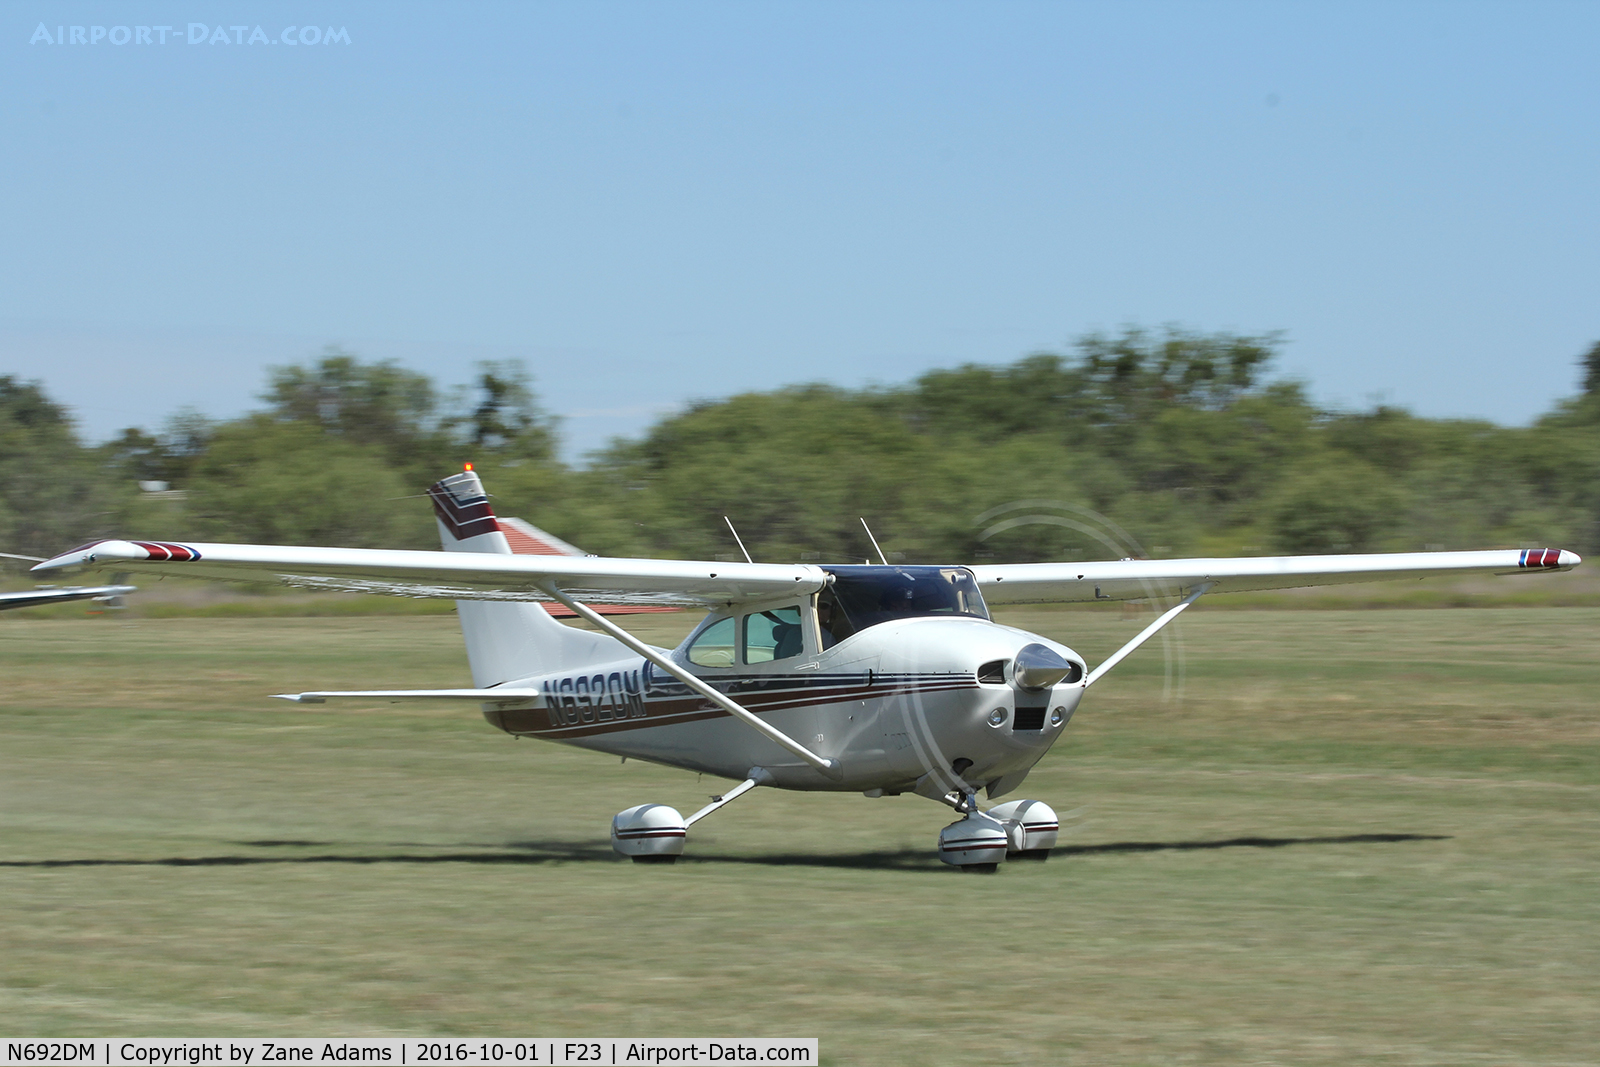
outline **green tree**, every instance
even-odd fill
[[[432,527],[426,502],[416,499],[416,491],[388,463],[379,448],[333,437],[301,422],[283,422],[262,414],[220,425],[189,481],[187,511],[197,539],[273,544],[308,544],[344,547],[433,547]]]
[[[1384,539],[1403,524],[1403,498],[1387,475],[1375,467],[1362,461],[1331,455],[1299,470],[1284,486],[1271,513],[1272,529],[1276,549],[1291,554],[1376,551],[1384,547]]]
[[[459,451],[439,410],[439,397],[431,379],[391,361],[362,362],[356,355],[330,345],[313,364],[274,367],[270,369],[268,388],[261,398],[268,403],[268,414],[276,420],[304,424],[347,444],[376,448],[392,466],[424,469],[441,467],[454,461]]]
[[[66,409],[48,398],[38,382],[22,382],[11,376],[0,376],[0,540],[10,552],[45,556],[107,533],[119,509],[118,490],[90,452],[81,445]]]
[[[457,422],[466,430],[465,438],[475,455],[547,463],[553,461],[556,438],[556,420],[541,409],[530,378],[520,361],[480,362],[476,385],[480,395],[470,414]]]
[[[556,420],[541,409],[528,372],[518,363],[479,363],[472,384],[441,392],[426,375],[331,348],[307,364],[273,369],[260,414],[219,424],[185,411],[155,434],[134,428],[90,452],[80,446],[65,413],[33,384],[0,378],[0,533],[49,550],[124,522],[147,536],[347,545],[432,547],[434,537],[420,489],[465,460],[477,463],[501,515],[521,515],[594,552],[625,555],[736,556],[722,517],[731,516],[757,559],[860,560],[873,551],[857,518],[867,517],[887,552],[910,561],[1089,559],[1137,549],[1120,535],[1104,544],[1105,520],[1121,525],[1155,555],[1259,551],[1268,544],[1289,553],[1553,543],[1591,549],[1600,541],[1600,344],[1582,357],[1585,391],[1526,429],[1462,420],[1429,420],[1386,405],[1362,412],[1318,412],[1299,384],[1269,377],[1277,335],[1206,334],[1171,327],[1082,337],[1065,354],[1037,353],[1007,365],[934,370],[903,386],[857,390],[806,384],[701,403],[595,455],[588,469],[568,470],[555,458]],[[130,490],[139,481],[165,481],[187,491],[187,500],[147,498]]]
[[[738,552],[721,517],[731,516],[752,552],[768,560],[793,559],[808,553],[835,559],[861,559],[871,551],[856,517],[868,514],[893,514],[918,483],[915,468],[928,450],[928,442],[912,432],[889,399],[870,393],[855,394],[814,384],[702,404],[659,423],[640,441],[619,443],[598,456],[592,469],[580,475],[581,490],[605,498],[616,512],[627,514],[642,538],[670,555],[695,557]]]
[[[187,480],[196,462],[205,452],[215,431],[215,424],[194,409],[182,409],[169,418],[161,434],[151,434],[141,428],[130,427],[95,449],[101,463],[118,479],[125,482],[160,481],[180,489]]]

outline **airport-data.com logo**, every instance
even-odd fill
[[[165,46],[169,44],[249,46],[291,45],[295,47],[338,44],[351,45],[347,28],[315,25],[290,25],[272,35],[260,26],[236,25],[211,25],[193,21],[181,27],[172,25],[150,26],[129,25],[105,26],[58,25],[52,28],[41,22],[32,34],[29,45],[60,45]]]

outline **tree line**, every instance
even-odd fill
[[[446,388],[410,369],[331,348],[307,363],[271,369],[257,411],[230,421],[179,411],[158,431],[135,428],[90,447],[41,384],[0,375],[0,543],[9,551],[42,556],[99,536],[420,548],[436,546],[430,511],[418,494],[441,475],[473,461],[503,514],[521,516],[596,554],[732,559],[737,551],[722,516],[730,516],[756,560],[860,561],[873,555],[861,517],[893,560],[924,561],[1088,559],[1120,555],[1218,555],[1559,545],[1589,552],[1600,546],[1600,342],[1582,356],[1582,390],[1527,427],[1417,416],[1390,405],[1351,413],[1318,409],[1301,384],[1270,375],[1279,337],[1132,328],[1081,337],[1064,353],[1039,353],[1010,364],[934,370],[904,385],[853,390],[815,383],[700,402],[571,466],[557,457],[558,422],[541,408],[530,377],[519,364],[478,364],[471,385]]]

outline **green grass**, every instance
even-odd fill
[[[1096,688],[1062,740],[1019,792],[1055,804],[1067,828],[1053,861],[976,877],[941,867],[932,848],[948,813],[924,800],[754,792],[697,826],[677,867],[644,869],[612,858],[604,835],[613,812],[648,799],[692,810],[721,783],[680,772],[502,736],[470,710],[288,705],[263,694],[309,688],[457,685],[468,679],[452,618],[197,619],[0,617],[0,915],[0,1014],[7,1036],[413,1034],[818,1036],[829,1063],[1593,1064],[1600,1034],[1600,649],[1600,609],[1208,611],[1204,603],[1184,618],[1169,665],[1155,641]],[[1096,661],[1150,617],[1112,612],[1011,612],[1006,619],[1068,641]],[[694,620],[683,614],[629,620],[643,635],[666,643]]]

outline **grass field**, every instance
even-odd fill
[[[1164,701],[1164,656],[1154,643],[1096,688],[1062,740],[1019,792],[1055,804],[1067,830],[1052,860],[977,877],[941,867],[932,848],[948,813],[923,799],[753,793],[696,827],[677,867],[637,867],[612,857],[605,836],[613,812],[649,799],[693,810],[718,781],[502,736],[468,711],[299,706],[262,699],[265,693],[311,688],[456,685],[467,679],[451,617],[166,619],[0,616],[0,1018],[5,1035],[349,1035],[374,1034],[818,1036],[832,1064],[1587,1064],[1600,1062],[1600,608],[1208,612],[1203,604],[1183,622],[1181,694]],[[1006,619],[1068,641],[1096,661],[1149,618],[1111,612],[1012,612]],[[636,624],[658,640],[691,620],[671,615]]]

